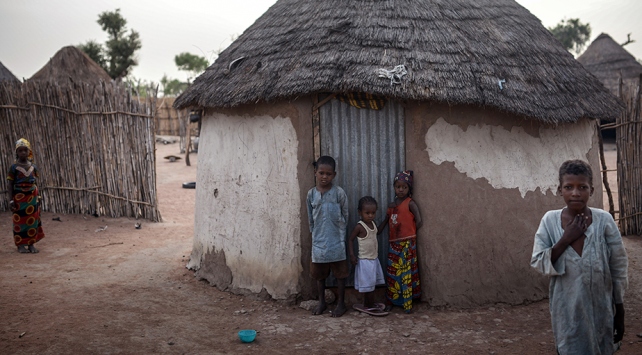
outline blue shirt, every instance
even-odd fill
[[[312,263],[325,263],[346,260],[345,238],[348,216],[347,195],[341,187],[333,185],[331,189],[322,194],[315,187],[309,190],[306,198],[309,223],[312,236]]]
[[[614,354],[613,333],[613,304],[621,304],[628,284],[628,259],[618,227],[610,214],[600,209],[590,208],[592,216],[592,223],[584,233],[586,237],[581,256],[571,247],[567,247],[560,257],[553,263],[551,258],[553,246],[561,239],[564,233],[561,220],[562,210],[553,210],[545,214],[535,235],[531,266],[544,275],[550,276],[549,295],[550,311],[556,346],[560,354]]]

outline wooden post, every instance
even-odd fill
[[[602,178],[605,190],[606,190],[609,204],[609,212],[615,219],[615,215],[613,198],[608,179],[608,175],[607,166],[605,160],[603,143],[602,130],[598,119],[596,123],[598,137],[600,158],[601,162],[602,169]]]

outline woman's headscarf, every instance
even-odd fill
[[[19,147],[26,147],[28,150],[29,151],[27,159],[32,162],[33,162],[33,152],[30,143],[24,138],[20,138],[16,143],[15,150],[16,152]],[[16,161],[17,159],[17,153],[16,155]]]
[[[409,188],[412,188],[413,182],[413,171],[411,170],[405,170],[400,172],[395,175],[394,182],[399,181],[400,181],[404,182],[408,184]]]

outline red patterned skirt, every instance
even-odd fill
[[[27,245],[32,245],[45,237],[41,224],[39,203],[38,202],[38,190],[36,186],[32,191],[22,188],[20,192],[16,193],[13,200],[17,207],[12,216],[13,222],[13,228],[14,242],[16,246]]]

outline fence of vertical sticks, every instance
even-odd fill
[[[619,215],[618,219],[621,233],[625,235],[642,235],[642,148],[642,74],[636,86],[624,86],[620,78],[619,95],[625,105],[625,109],[614,124],[604,125],[602,129],[616,128],[617,163],[618,196],[619,204]]]
[[[156,112],[154,117],[156,128],[156,134],[160,136],[177,136],[179,139],[179,146],[181,153],[185,153],[186,143],[191,137],[195,137],[198,133],[198,124],[189,121],[189,110],[178,110],[173,107],[175,97],[163,97],[156,100]]]
[[[188,120],[187,117],[188,114],[186,110],[178,110],[172,107],[175,98],[171,97],[163,97],[157,99],[156,103],[155,124],[155,132],[157,135],[174,136],[185,136],[185,132]]]
[[[112,217],[133,217],[161,221],[157,200],[155,161],[154,93],[144,98],[133,98],[128,89],[119,84],[105,83],[94,86],[70,82],[63,85],[52,83],[35,83],[11,84],[2,82],[0,87],[0,171],[4,176],[14,160],[15,141],[23,137],[31,142],[34,153],[34,162],[40,172],[38,183],[43,199],[42,210],[56,213],[105,215]],[[3,177],[0,181],[0,192],[5,192],[0,199],[0,211],[8,211],[7,182]]]

